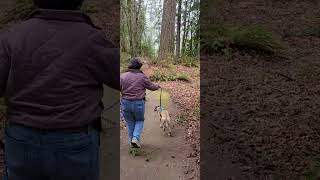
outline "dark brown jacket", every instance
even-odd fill
[[[9,31],[0,35],[0,97],[4,96],[7,101],[7,117],[9,121],[31,127],[45,129],[71,129],[85,126],[100,118],[103,107],[101,101],[103,94],[103,83],[115,89],[120,89],[119,66],[119,49],[109,42],[100,31],[92,23],[89,17],[79,12],[71,11],[41,10],[36,10],[28,20],[14,27]]]
[[[146,94],[146,89],[153,91],[157,90],[161,87],[160,86],[151,82],[151,81],[142,71],[138,70],[129,70],[129,71],[121,75],[120,81],[121,91],[121,95],[123,99],[135,101],[133,100],[142,100],[145,98]]]

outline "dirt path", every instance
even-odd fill
[[[122,180],[130,179],[133,180],[184,180],[184,169],[186,169],[186,153],[190,147],[185,142],[183,128],[175,125],[173,137],[168,137],[164,135],[159,126],[159,121],[155,119],[155,115],[153,111],[154,106],[158,104],[158,101],[152,92],[147,98],[145,120],[145,127],[143,133],[141,142],[143,150],[147,155],[143,155],[138,157],[134,157],[129,154],[129,147],[126,129],[121,130],[120,141],[120,175]],[[171,114],[176,110],[171,104],[169,108]]]

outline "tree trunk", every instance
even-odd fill
[[[120,24],[121,29],[120,30],[120,43],[121,51],[124,52],[129,52],[130,47],[130,43],[128,39],[128,22],[127,18],[128,18],[127,10],[127,6],[128,5],[124,4],[124,0],[121,0],[120,2],[121,8],[121,12],[120,10],[121,15]]]
[[[184,8],[183,24],[183,33],[182,48],[182,56],[184,56],[185,52],[186,41],[187,25],[187,19],[188,5],[188,1],[186,0],[184,6],[185,10]]]
[[[182,0],[178,0],[178,7],[177,22],[177,29],[176,44],[176,58],[180,58],[181,42],[181,24],[182,8]]]
[[[175,33],[175,27],[176,7],[176,0],[164,0],[163,10],[162,21],[161,30],[160,41],[159,56],[159,60],[162,60],[174,55],[174,43],[175,37],[174,39]]]
[[[191,12],[192,2],[190,1],[188,8],[186,10],[188,15],[187,16],[186,20],[187,20],[186,24],[185,35],[185,41],[184,48],[183,46],[184,51],[183,55],[185,55],[186,52],[185,52],[187,49],[187,41],[188,43],[189,41],[189,45],[192,45],[190,44],[190,40],[188,41],[188,39],[189,33],[191,29]]]
[[[130,52],[131,58],[132,56],[132,48],[133,44],[132,37],[132,29],[131,24],[132,24],[131,22],[132,8],[131,9],[132,0],[127,0],[127,22],[128,34],[129,40]]]
[[[135,6],[135,0],[127,0],[128,16],[129,14],[128,21],[128,30],[129,34],[130,50],[131,57],[136,57],[137,53],[136,51],[135,36],[135,12],[134,14]]]
[[[135,37],[136,48],[137,54],[141,54],[142,47],[141,46],[142,36],[144,29],[143,25],[142,18],[144,14],[143,9],[143,0],[139,0],[138,3],[137,5],[136,3],[135,20],[136,29],[135,34],[136,32]]]
[[[189,28],[191,32],[190,38],[190,42],[189,40],[190,44],[189,48],[191,49],[189,49],[190,53],[192,52],[193,48],[193,29],[191,28],[192,29]],[[190,27],[191,27],[191,26],[190,25]]]

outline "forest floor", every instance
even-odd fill
[[[207,139],[203,139],[208,149],[201,149],[207,154],[201,154],[213,163],[210,167],[220,167],[218,168],[203,169],[207,174],[218,175],[219,179],[233,178],[238,179],[302,179],[319,179],[319,168],[320,126],[319,120],[320,112],[320,88],[319,84],[320,79],[320,53],[320,38],[314,37],[287,38],[288,43],[296,47],[289,50],[293,58],[285,59],[254,54],[237,52],[228,60],[219,55],[202,58],[202,84],[201,88],[203,97],[202,106],[203,118],[212,120],[207,122],[202,121]]]
[[[281,41],[285,48],[285,57],[272,56],[253,51],[247,46],[248,51],[233,49],[228,56],[221,53],[216,53],[211,56],[202,56],[201,61],[201,116],[202,120],[201,143],[201,156],[204,160],[200,173],[208,177],[213,176],[220,180],[231,179],[246,179],[269,180],[279,179],[298,180],[302,179],[313,180],[320,180],[320,143],[320,123],[319,119],[320,113],[320,43],[319,24],[320,20],[319,1],[264,1],[254,0],[230,1],[220,1],[220,5],[212,3],[206,14],[203,10],[202,26],[207,28],[210,24],[221,25],[230,25],[234,27],[263,27]],[[249,39],[244,37],[241,43]],[[201,32],[207,31],[203,27]]]
[[[156,113],[153,111],[155,106],[159,104],[158,95],[151,93],[147,98],[145,114],[145,123],[141,141],[142,147],[142,155],[134,157],[129,153],[129,145],[126,126],[121,129],[120,142],[120,179],[127,179],[138,180],[142,179],[149,180],[185,180],[186,170],[188,168],[187,155],[191,148],[188,144],[185,143],[184,136],[184,129],[180,126],[175,126],[173,133],[173,137],[170,137],[163,133],[159,126],[160,124]],[[172,116],[177,113],[177,109],[170,103],[167,107]]]
[[[146,112],[146,123],[142,142],[144,143],[147,152],[154,151],[151,155],[151,161],[145,162],[149,157],[144,156],[134,158],[128,154],[128,150],[129,146],[127,140],[127,134],[123,122],[121,128],[121,178],[134,177],[133,179],[152,179],[156,178],[163,179],[192,179],[196,180],[200,179],[200,169],[199,165],[200,159],[200,116],[199,112],[200,102],[200,71],[198,67],[188,67],[180,65],[174,65],[174,71],[187,74],[189,77],[189,82],[179,81],[174,81],[160,82],[161,87],[165,90],[162,96],[163,100],[169,103],[163,102],[168,109],[175,125],[174,130],[174,137],[170,138],[163,135],[159,126],[159,121],[157,120],[153,111],[155,105],[159,105],[160,91],[148,93]],[[150,77],[158,71],[162,71],[166,72],[169,68],[158,65],[146,64],[143,68],[144,73]],[[137,171],[133,168],[136,163],[135,169],[138,165]],[[127,163],[130,165],[125,165]]]

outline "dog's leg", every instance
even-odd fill
[[[163,132],[167,131],[166,130],[166,126],[165,122],[166,122],[164,118],[162,118],[162,122]]]
[[[158,111],[159,120],[160,124],[160,128],[164,127],[163,126],[162,123],[162,118],[160,113]]]
[[[174,125],[174,123],[172,123],[170,117],[168,119],[169,124],[172,128],[176,127]]]
[[[172,136],[172,133],[169,121],[169,119],[167,119],[166,126],[167,124],[168,134],[170,136]]]
[[[168,135],[171,136],[172,136],[171,124],[171,120],[169,114],[166,120],[168,131]]]
[[[160,127],[162,130],[163,127],[162,118],[160,117],[159,119],[160,123]]]

